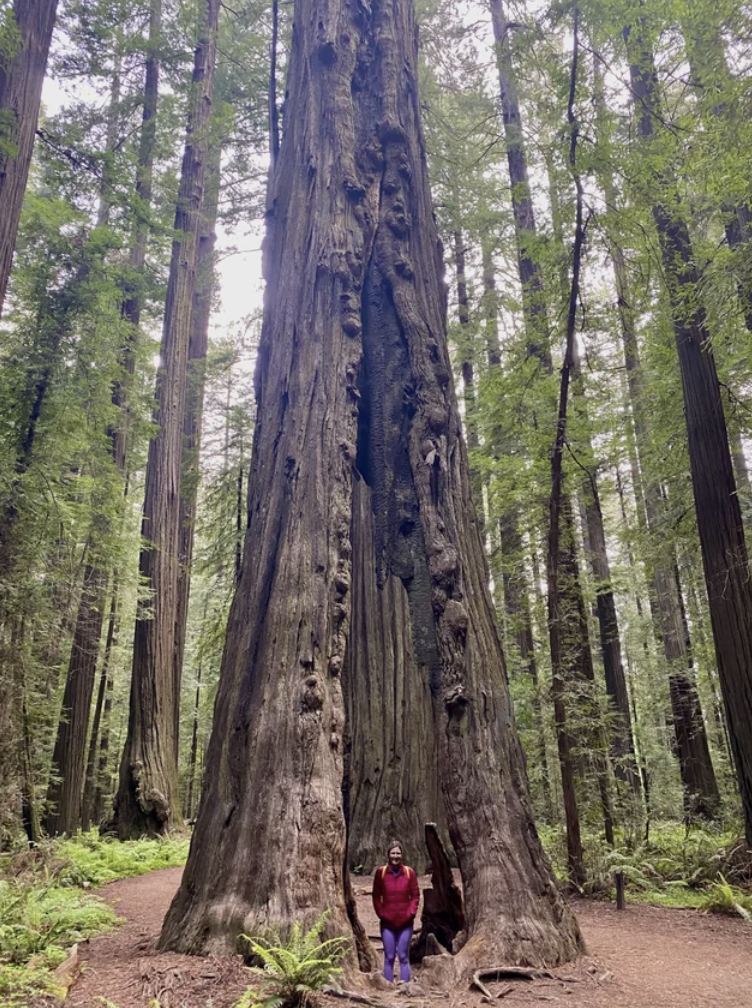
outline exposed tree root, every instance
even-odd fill
[[[329,996],[341,999],[348,1000],[361,1004],[371,1006],[371,1008],[393,1008],[393,1006],[384,1001],[367,996],[360,993],[331,986],[327,986],[323,989],[323,993]]]
[[[514,979],[530,981],[538,979],[559,979],[550,971],[510,966],[496,966],[482,969],[474,972],[470,987],[475,987],[488,997],[493,998],[494,996],[482,981],[484,980],[496,981],[506,979]]]

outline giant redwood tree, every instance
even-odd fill
[[[113,826],[121,838],[161,833],[182,824],[177,782],[176,706],[180,699],[173,668],[179,590],[181,466],[191,324],[202,216],[216,54],[219,0],[203,0],[204,20],[195,53],[187,132],[182,163],[156,391],[155,419],[158,429],[149,446],[142,525],[144,543],[140,556],[140,574],[152,592],[152,600],[140,602],[135,628],[128,732],[121,763]]]
[[[704,306],[698,294],[700,274],[687,223],[688,215],[671,169],[656,156],[655,140],[662,113],[657,71],[646,19],[637,18],[624,29],[637,129],[643,151],[651,159],[651,210],[659,242],[681,374],[692,486],[720,684],[726,712],[731,747],[741,799],[747,844],[752,845],[752,589],[749,576],[749,562],[710,328]]]
[[[387,647],[407,649],[389,665],[397,679],[411,678],[393,715],[405,720],[407,746],[434,745],[448,829],[463,877],[468,937],[459,962],[496,957],[506,962],[557,963],[575,954],[581,945],[576,922],[560,897],[531,820],[524,763],[512,716],[448,359],[441,257],[428,186],[417,86],[417,37],[410,0],[296,0],[284,135],[271,187],[266,255],[266,308],[256,377],[258,401],[243,568],[230,616],[203,795],[183,882],[164,923],[161,947],[196,952],[234,947],[238,935],[311,917],[331,906],[337,925],[345,924],[344,878],[347,820],[342,784],[350,727],[344,715],[348,676],[383,666]],[[358,609],[370,596],[353,588],[366,577],[383,593],[380,614],[393,622],[368,638],[367,668]]]

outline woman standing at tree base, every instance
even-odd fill
[[[380,921],[381,934],[384,947],[384,977],[393,983],[395,958],[400,958],[400,981],[407,982],[411,978],[409,952],[414,920],[419,904],[419,888],[414,870],[402,863],[403,851],[400,842],[393,842],[388,849],[388,863],[378,868],[374,877],[372,894],[374,909]]]

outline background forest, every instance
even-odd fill
[[[420,0],[422,104],[436,215],[444,243],[451,349],[509,679],[527,759],[536,820],[557,868],[580,888],[599,889],[618,868],[640,889],[664,888],[663,898],[692,902],[687,882],[709,883],[733,864],[733,844],[744,832],[752,844],[752,596],[744,538],[752,517],[747,455],[752,435],[752,7],[729,0],[586,0],[581,3]],[[241,567],[254,411],[253,370],[263,288],[257,258],[245,258],[246,274],[232,268],[236,245],[253,245],[264,229],[267,172],[285,129],[284,71],[291,29],[289,3],[175,0],[0,2],[0,298],[7,282],[0,321],[0,822],[3,848],[106,824],[122,838],[161,832],[195,816],[231,596]],[[26,84],[47,74],[41,113],[20,117],[12,79],[25,52],[32,63]],[[139,812],[140,786],[119,768],[155,760],[165,783]],[[34,142],[27,183],[9,173]],[[715,602],[730,598],[736,615],[729,623]],[[143,688],[146,666],[159,668],[159,682]],[[55,28],[47,60],[42,19]],[[154,592],[169,600],[155,616]]]

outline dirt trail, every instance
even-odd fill
[[[740,920],[706,916],[694,912],[632,906],[621,914],[607,904],[578,900],[576,908],[588,947],[587,957],[556,972],[566,980],[517,984],[499,1002],[500,1006],[560,1004],[572,1008],[752,1008],[752,926]],[[162,920],[180,880],[181,869],[168,869],[113,883],[100,892],[127,922],[117,930],[92,941],[83,950],[88,967],[69,995],[69,1008],[99,1008],[108,1001],[120,1008],[146,1008],[151,998],[158,998],[161,1008],[230,1008],[245,988],[248,977],[238,958],[205,959],[155,952]],[[463,990],[448,993],[430,992],[408,998],[374,990],[374,999],[406,1008],[481,1008],[481,994]],[[365,924],[371,932],[369,884],[363,878],[352,879]],[[507,989],[509,984],[489,984],[495,995]],[[329,1008],[345,1008],[346,1002],[334,1000]]]

